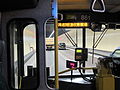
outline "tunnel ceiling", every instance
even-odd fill
[[[91,1],[93,0],[58,0],[58,4],[59,10],[90,10]],[[108,12],[116,12],[120,11],[120,0],[103,0],[105,4],[106,10]],[[96,1],[96,7],[99,7],[99,5]]]

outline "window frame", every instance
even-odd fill
[[[21,63],[24,63],[24,36],[23,38],[24,32],[24,28],[29,25],[31,24],[35,24],[36,34],[36,47],[37,48],[38,47],[37,42],[38,41],[37,36],[38,36],[37,31],[38,33],[37,22],[33,19],[22,19],[16,18],[18,19],[13,19],[8,22],[7,27],[7,37],[8,35],[7,39],[8,43],[7,48],[8,52],[7,50],[8,54],[8,59],[9,57],[8,64],[8,71],[9,75],[8,77],[9,81],[8,81],[10,88],[15,89],[13,90],[17,90],[20,88],[16,89],[15,86],[15,82],[13,74],[14,76],[14,41],[12,41],[10,40],[14,38],[12,37],[14,32],[15,31],[11,29],[11,27],[12,23],[19,21],[24,22],[25,20],[24,26],[23,24],[23,28],[22,26],[19,31],[21,33],[19,33],[21,41],[20,43],[22,43],[19,47],[18,45],[17,51],[18,49],[18,61],[22,62],[20,61],[22,60],[23,62]],[[39,70],[38,71],[39,67],[38,62],[39,59],[37,53],[38,55],[38,50],[36,48],[36,63],[38,64],[36,64],[37,72],[37,78],[39,78]],[[36,83],[37,83],[37,86],[33,88],[29,89],[26,90],[31,90],[38,87],[39,83],[39,79],[38,79]],[[23,67],[22,74],[23,76],[24,74],[24,64],[19,66],[22,67]],[[13,61],[11,60],[12,58],[13,60]],[[11,34],[12,32],[12,36]],[[12,71],[12,75],[11,73]],[[19,71],[18,73],[20,73]],[[19,84],[18,85],[19,87]]]

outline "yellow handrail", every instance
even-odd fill
[[[94,69],[98,69],[95,67],[79,67],[81,68],[78,67],[76,68],[72,68],[59,72],[59,74],[62,74],[68,72],[72,70],[83,69],[87,70]]]
[[[20,78],[19,89],[21,89],[22,80],[22,76],[20,76]]]
[[[59,80],[58,69],[58,19],[55,19],[55,26],[54,24],[55,28],[55,41],[54,39],[55,43],[55,88],[58,89],[59,89],[59,82],[58,78]]]

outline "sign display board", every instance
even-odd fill
[[[83,22],[84,23],[85,22],[90,23],[94,22],[105,23],[109,23],[107,22],[112,23],[119,23],[120,17],[119,18],[120,14],[120,13],[114,13],[106,12],[102,13],[98,12],[84,11],[74,11],[76,10],[72,11],[70,11],[64,10],[66,11],[62,10],[64,11],[59,11],[59,12],[62,16],[63,19],[60,21],[58,22],[61,23],[70,23],[75,22],[73,23],[77,22],[75,23]],[[61,16],[58,16],[58,20],[60,17]]]
[[[90,25],[86,22],[83,23],[83,22],[79,23],[58,23],[58,27],[61,28],[68,28],[66,27],[71,28],[80,28],[84,27],[84,28],[89,26]]]
[[[77,62],[73,61],[66,60],[66,67],[69,68],[76,68],[77,66]]]

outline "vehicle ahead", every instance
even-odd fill
[[[112,71],[113,75],[118,76],[116,77],[120,77],[120,58],[119,60],[120,56],[120,47],[118,47],[118,48],[114,50],[114,52],[110,54],[110,57],[114,58],[112,60],[113,62],[112,67]],[[115,59],[116,58],[118,59]]]
[[[110,55],[110,57],[120,57],[120,47],[119,47],[113,51]]]
[[[46,49],[49,50],[53,50],[54,48],[54,38],[46,38]]]
[[[59,49],[61,50],[65,50],[66,48],[66,44],[64,43],[59,43]]]

